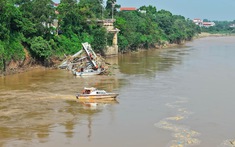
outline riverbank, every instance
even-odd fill
[[[214,34],[205,32],[203,32],[194,37],[194,39],[208,37],[216,37],[229,36],[233,36],[230,34],[222,34],[218,33]]]
[[[5,72],[1,72],[0,70],[0,77],[3,76],[9,75],[26,72],[31,70],[38,69],[54,69],[58,66],[56,65],[61,63],[61,61],[53,59],[53,65],[50,67],[46,67],[42,65],[38,64],[23,64],[15,63],[15,61],[10,62],[9,66],[7,66],[7,70]],[[157,44],[153,47],[149,49],[162,49],[173,48],[184,45],[187,41],[182,41],[182,42],[178,44],[174,43],[171,43],[164,41],[159,44]],[[227,36],[231,36],[231,34],[214,34],[203,32],[192,38],[195,39],[207,37],[216,37]],[[29,58],[31,57],[27,57],[27,63],[30,63],[32,59]],[[137,49],[137,52],[147,50],[145,49]],[[124,52],[127,53],[133,53],[133,51],[129,51],[131,52]],[[108,72],[111,73],[113,72]],[[121,54],[123,54],[122,52]],[[12,64],[13,63],[15,64]]]

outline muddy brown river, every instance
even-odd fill
[[[114,74],[89,77],[75,77],[69,72],[65,70],[48,70],[38,69],[28,72],[4,77],[0,77],[0,147],[73,147],[77,146],[84,147],[182,147],[190,146],[207,147],[235,147],[235,119],[234,115],[235,97],[235,37],[210,37],[198,39],[188,43],[184,46],[161,50],[150,50],[137,53],[119,55],[118,57],[108,58],[107,61],[117,67]],[[75,94],[80,91],[83,87],[91,87],[91,86],[111,92],[117,92],[119,95],[116,103],[101,103],[96,107],[88,107],[76,101]]]

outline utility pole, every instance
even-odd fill
[[[113,16],[115,3],[114,1],[112,4],[112,19],[113,21]]]
[[[101,16],[102,14],[101,18],[102,16],[102,21],[103,19],[104,7],[104,3],[103,2],[105,1],[102,0],[102,9],[101,14],[102,12]]]

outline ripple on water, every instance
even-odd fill
[[[235,139],[227,139],[229,140],[225,140],[222,144],[222,146],[231,147],[235,147]]]
[[[184,116],[177,115],[179,116],[175,116],[166,118],[168,120],[175,120],[176,121],[184,119]]]
[[[184,137],[183,139],[175,140],[171,141],[168,146],[171,147],[183,147],[192,145],[196,145],[200,144],[200,140],[196,138],[187,138],[185,139]]]
[[[182,107],[182,104],[187,104],[187,102],[188,102],[186,98],[178,98],[177,101],[170,103],[166,103],[166,107],[170,108],[179,113],[175,116],[169,117],[167,117],[159,121],[159,122],[155,124],[154,123],[155,127],[170,131],[172,132],[172,136],[175,138],[166,146],[173,147],[182,147],[196,145],[200,144],[201,141],[197,138],[195,138],[201,134],[197,131],[191,130],[189,126],[185,126],[176,124],[176,122],[182,121],[190,116],[191,112],[187,111],[187,109]]]

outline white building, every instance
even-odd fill
[[[193,19],[193,22],[197,25],[201,26],[203,22],[204,21],[198,18],[194,18],[196,19]]]
[[[215,23],[213,22],[202,22],[204,21],[198,18],[194,18],[196,19],[193,19],[193,22],[197,25],[201,27],[208,27],[215,26]]]

